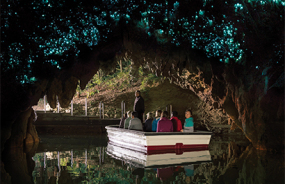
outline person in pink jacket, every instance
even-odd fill
[[[157,127],[157,131],[155,132],[173,132],[173,125],[172,121],[168,119],[168,113],[167,111],[163,111],[161,115],[161,119],[158,122]]]

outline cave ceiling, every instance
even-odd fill
[[[284,17],[283,13],[285,3],[281,1],[204,1],[153,1],[131,0],[120,1],[116,0],[100,1],[66,1],[62,0],[54,1],[47,0],[37,1],[33,0],[21,1],[13,1],[7,0],[2,2],[1,13],[1,78],[12,84],[29,88],[38,81],[44,84],[46,80],[51,81],[47,84],[47,88],[53,84],[57,84],[59,80],[72,86],[76,85],[76,80],[80,80],[80,86],[82,90],[99,68],[107,72],[113,71],[117,59],[129,54],[136,65],[144,65],[153,73],[167,77],[183,86],[190,88],[197,93],[205,88],[205,84],[211,84],[212,75],[216,75],[218,81],[222,79],[221,70],[224,66],[232,65],[243,70],[260,70],[260,74],[270,66],[277,67],[283,66],[284,46],[283,40],[284,36]],[[191,73],[187,75],[192,84],[182,83],[180,79],[183,79],[182,72],[185,68]]]

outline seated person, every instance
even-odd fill
[[[170,181],[166,181],[168,180],[173,176],[174,172],[174,168],[172,167],[169,167],[165,168],[158,168],[157,171],[157,178],[160,178],[160,181],[163,183],[164,182],[168,183]]]
[[[125,113],[123,117],[121,119],[119,126],[119,128],[124,128],[124,123],[127,118],[127,113]]]
[[[192,115],[192,111],[189,109],[188,108],[185,112],[185,119],[186,117],[184,125],[184,130],[180,131],[183,132],[194,132],[194,124]]]
[[[170,120],[172,121],[173,125],[173,131],[176,132],[180,132],[182,129],[182,124],[180,120],[179,120],[177,116],[178,116],[178,112],[177,111],[173,111],[171,115],[172,118]]]
[[[128,129],[129,125],[129,122],[132,118],[132,111],[129,111],[127,112],[128,118],[125,119],[124,126],[125,129]]]
[[[190,177],[194,176],[194,165],[192,164],[193,165],[184,166],[185,174],[186,175],[185,180],[186,183],[191,183],[191,178]]]
[[[143,130],[146,132],[152,132],[152,128],[153,114],[150,112],[148,112],[147,115],[147,120],[146,118],[145,122],[143,126]]]
[[[161,113],[162,111],[161,110],[157,110],[156,113],[155,118],[152,123],[152,131],[155,132],[156,132],[157,128],[157,124],[160,119]]]
[[[155,132],[173,132],[173,125],[172,121],[167,118],[168,117],[168,113],[167,111],[163,111],[163,113],[161,115],[161,119],[158,121],[157,126],[157,131]]]
[[[143,129],[141,120],[138,118],[138,112],[132,112],[132,119],[130,120],[128,129],[136,130],[140,130],[142,131]]]

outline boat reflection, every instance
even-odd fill
[[[183,182],[189,183],[191,178],[194,174],[195,168],[198,168],[207,163],[211,163],[211,157],[210,153],[208,149],[191,149],[180,151],[182,150],[168,150],[151,152],[145,153],[128,149],[114,145],[109,142],[106,149],[106,153],[111,157],[121,161],[123,165],[127,165],[130,171],[132,171],[132,175],[136,177],[135,183],[141,183],[142,178],[146,181],[175,181],[180,179],[182,172],[184,176]],[[155,177],[151,178],[152,175],[155,175]]]
[[[203,162],[211,162],[211,157],[210,153],[208,149],[190,149],[182,151],[180,150],[169,150],[154,152],[145,153],[128,149],[121,147],[108,143],[107,150],[107,154],[112,157],[130,164],[135,167],[140,168],[162,168],[172,166],[179,166],[184,165],[199,164]]]

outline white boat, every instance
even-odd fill
[[[169,153],[158,153],[149,155],[145,153],[128,149],[113,145],[114,144],[108,143],[107,150],[107,154],[112,157],[125,162],[137,168],[161,168],[174,166],[185,165],[196,164],[200,164],[204,162],[209,162],[211,161],[211,157],[209,151],[210,150],[195,150],[184,152],[183,154]]]
[[[192,151],[196,150],[207,149],[211,138],[212,132],[205,131],[183,132],[146,132],[134,130],[131,130],[120,128],[116,125],[111,125],[105,127],[107,131],[109,142],[110,144],[129,149],[145,153],[149,155],[154,154],[161,152],[166,153],[166,152],[180,154],[187,151]]]

